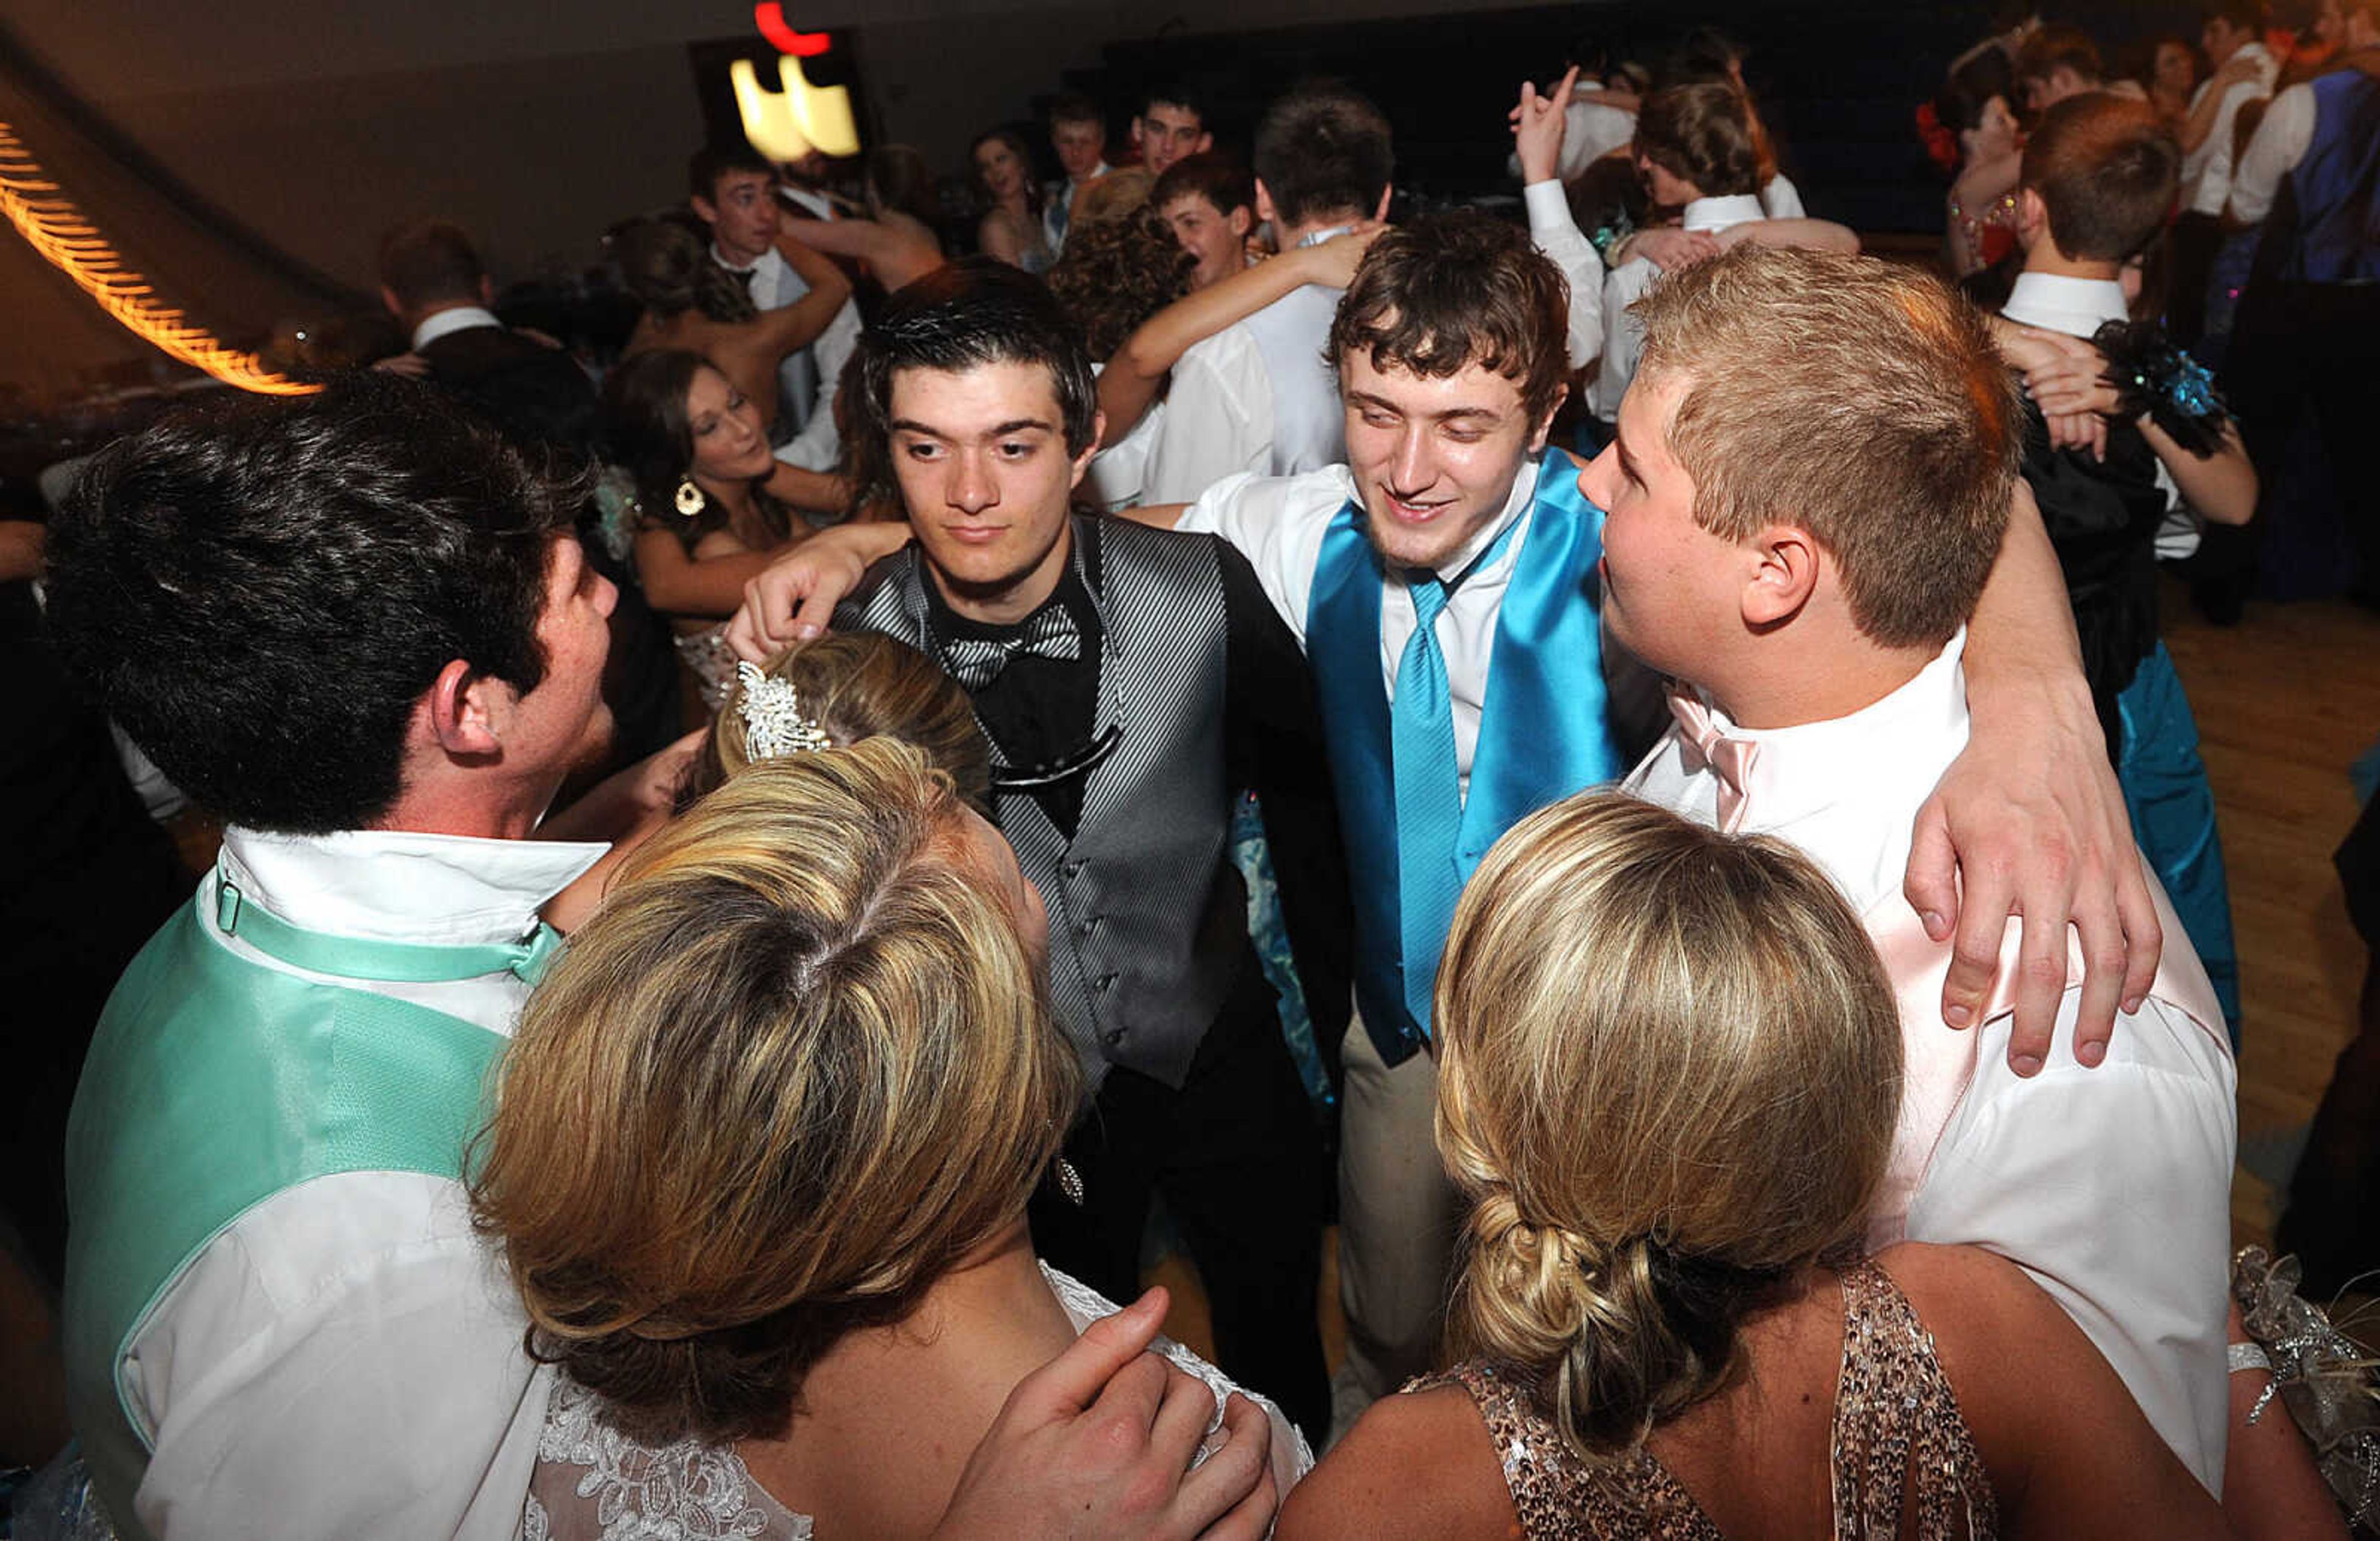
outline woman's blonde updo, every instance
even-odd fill
[[[783,1432],[805,1371],[847,1331],[903,1320],[948,1268],[1017,1221],[1075,1112],[1079,1070],[1048,1012],[1025,942],[947,783],[914,748],[879,739],[752,765],[649,842],[531,999],[507,1056],[473,1192],[479,1223],[501,1243],[531,1323],[530,1350],[605,1397],[610,1421],[648,1443],[695,1435],[712,1442]]]
[[[1458,905],[1438,981],[1439,1140],[1451,1174],[1474,1203],[1449,1333],[1456,1355],[1488,1359],[1536,1377],[1540,1409],[1588,1461],[1623,1458],[1653,1427],[1721,1389],[1734,1367],[1739,1323],[1814,1260],[1856,1245],[1889,1150],[1900,1098],[1901,1041],[1895,1001],[1864,930],[1822,872],[1781,842],[1724,837],[1629,797],[1577,795],[1524,819],[1490,851]]]
[[[966,695],[944,671],[915,648],[893,638],[865,632],[837,632],[797,644],[771,659],[763,673],[794,686],[803,713],[840,746],[880,735],[895,738],[922,751],[930,766],[949,778],[961,798],[978,812],[989,815],[990,753]],[[746,727],[741,710],[745,688],[739,684],[720,710],[703,748],[692,763],[678,799],[680,809],[747,769]]]

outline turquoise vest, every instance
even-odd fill
[[[131,1506],[151,1450],[119,1373],[133,1341],[175,1281],[212,1240],[261,1201],[319,1176],[370,1170],[460,1176],[467,1145],[483,1121],[483,1090],[504,1037],[444,1013],[359,989],[305,979],[240,957],[212,934],[201,914],[206,886],[142,949],[110,998],[93,1038],[69,1118],[67,1148],[69,1224],[63,1333],[70,1414],[102,1502],[121,1535],[142,1536]],[[322,974],[411,982],[466,979],[509,969],[532,981],[552,950],[550,930],[517,947],[430,947],[340,938],[301,930],[249,904],[226,881],[214,890],[218,926],[273,956]]]
[[[1583,789],[1614,781],[1625,768],[1609,727],[1600,649],[1598,567],[1602,515],[1579,491],[1576,464],[1554,449],[1540,459],[1530,522],[1501,603],[1456,855],[1465,881],[1498,838],[1528,813]],[[1375,1045],[1390,1065],[1410,1057],[1427,1039],[1428,1024],[1415,1021],[1404,1005],[1397,824],[1389,704],[1380,667],[1382,568],[1366,535],[1360,502],[1350,501],[1327,529],[1310,592],[1306,631],[1354,889],[1356,1000]]]

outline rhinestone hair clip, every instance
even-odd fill
[[[737,662],[739,688],[737,709],[744,724],[747,758],[755,761],[835,747],[832,740],[818,722],[802,715],[796,689],[788,682],[770,674],[747,661]]]

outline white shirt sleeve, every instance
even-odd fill
[[[2310,87],[2301,83],[2283,91],[2272,101],[2245,150],[2233,175],[2228,212],[2241,224],[2259,224],[2268,215],[2282,180],[2295,168],[2310,146],[2315,124],[2316,104]]]
[[[2011,1020],[2004,1016],[1980,1029],[1975,1078],[1945,1131],[1906,1219],[1909,1240],[1981,1245],[2018,1264],[2069,1313],[2117,1371],[2156,1431],[2210,1491],[2219,1491],[2228,1432],[2225,1332],[2230,1242],[2229,1191],[2236,1145],[2236,1070],[2226,1049],[2203,1028],[2153,998],[2140,1013],[2119,1017],[2106,1062],[2088,1070],[2072,1059],[2072,1030],[2081,991],[2069,989],[2059,1011],[2050,1060],[2035,1078],[2019,1078],[2005,1063]]]
[[[1225,477],[1241,472],[1263,472],[1270,468],[1273,413],[1270,381],[1259,350],[1244,327],[1235,326],[1195,345],[1175,366],[1167,395],[1165,422],[1149,453],[1143,485],[1143,499],[1152,504],[1191,502]]]
[[[1803,201],[1794,184],[1780,172],[1759,189],[1759,199],[1766,217],[1771,220],[1799,219],[1807,217]]]
[[[1333,516],[1354,496],[1354,481],[1346,467],[1337,466],[1292,477],[1232,476],[1208,488],[1184,513],[1174,528],[1180,531],[1217,535],[1246,557],[1277,612],[1303,646],[1305,640],[1308,602],[1323,540]]]
[[[322,1178],[268,1199],[216,1239],[176,1283],[139,1337],[125,1372],[155,1445],[134,1504],[150,1533],[180,1540],[455,1535],[502,1541],[517,1534],[552,1380],[522,1351],[523,1317],[500,1261],[472,1235],[461,1186],[426,1174],[364,1172]]]
[[[1602,351],[1605,326],[1600,299],[1605,272],[1598,253],[1577,226],[1561,183],[1551,179],[1527,185],[1524,189],[1533,243],[1561,270],[1570,288],[1568,358],[1572,370],[1587,369]]]
[[[1642,345],[1642,327],[1627,308],[1643,296],[1661,270],[1648,261],[1640,258],[1630,261],[1609,273],[1603,288],[1603,346],[1592,407],[1606,421],[1614,420],[1636,367]]]

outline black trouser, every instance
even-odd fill
[[[2203,552],[2210,578],[2228,579],[2242,593],[2253,585],[2258,544],[2275,537],[2269,514],[2294,434],[2309,418],[2316,429],[2345,533],[2361,565],[2350,590],[2366,599],[2380,594],[2380,482],[2369,467],[2369,440],[2380,416],[2380,285],[2285,284],[2258,280],[2243,297],[2222,382],[2263,485],[2259,519],[2242,529],[2210,525]]]
[[[1069,1137],[1064,1153],[1082,1179],[1085,1203],[1075,1207],[1044,1183],[1029,1211],[1035,1244],[1047,1261],[1124,1304],[1140,1293],[1140,1245],[1152,1195],[1160,1194],[1197,1267],[1210,1306],[1218,1366],[1239,1384],[1270,1397],[1317,1443],[1329,1429],[1330,1394],[1317,1317],[1326,1178],[1315,1118],[1282,1037],[1272,991],[1252,953],[1245,956],[1233,989],[1204,1037],[1180,1091],[1131,1069],[1111,1068],[1092,1105]]]
[[[2288,1206],[2276,1229],[2277,1249],[2298,1255],[2304,1268],[2305,1295],[2318,1303],[2327,1300],[2351,1277],[2380,1267],[2380,798],[2374,799],[2334,856],[2350,916],[2371,953],[2360,1001],[2358,1030],[2339,1054],[2289,1187]]]

